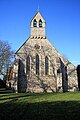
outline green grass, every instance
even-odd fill
[[[80,120],[80,92],[70,93],[72,92],[62,93],[42,93],[38,94],[32,93],[34,94],[28,93],[17,93],[19,94],[13,93],[9,90],[0,90],[0,120],[18,120]]]

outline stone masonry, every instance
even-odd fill
[[[62,56],[50,42],[47,38],[45,33],[45,29],[46,23],[42,16],[41,16],[40,12],[37,12],[33,19],[32,19],[30,24],[31,32],[29,37],[24,43],[17,51],[15,54],[15,58],[13,72],[14,70],[13,79],[12,81],[11,79],[11,85],[15,92],[53,92],[57,92],[74,91],[78,90],[78,85],[76,68],[74,65]],[[36,56],[38,56],[38,60],[37,61]],[[45,57],[46,59],[47,57],[47,63],[46,61]],[[27,62],[27,58],[28,56],[28,60]],[[27,64],[29,64],[28,66],[27,68]],[[38,71],[38,75],[37,73]],[[46,73],[47,71],[47,75]]]

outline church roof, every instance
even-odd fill
[[[37,20],[41,19],[44,23],[45,21],[40,12],[39,10],[32,19],[31,22],[35,19]]]

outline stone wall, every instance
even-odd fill
[[[77,76],[76,67],[72,64],[59,53],[56,49],[50,42],[46,37],[45,32],[46,23],[42,16],[41,16],[40,12],[37,12],[33,19],[32,19],[30,24],[31,30],[30,36],[25,42],[18,50],[15,55],[15,60],[17,64],[14,64],[14,87],[15,91],[20,92],[51,92],[64,91],[62,92],[69,91],[74,91],[74,86],[76,91],[78,89],[78,85]],[[40,56],[39,57],[39,75],[36,75],[36,55]],[[26,59],[29,55],[30,61],[30,72],[29,70],[27,74],[26,67]],[[46,76],[45,71],[45,60],[46,56],[48,59],[48,73]],[[39,26],[39,20],[41,20],[43,25]],[[36,26],[32,25],[34,24],[34,20],[36,20]]]
[[[78,84],[77,81],[77,75],[75,66],[70,63],[69,62],[68,60],[64,59],[63,58],[55,48],[55,47],[51,45],[51,44],[46,37],[44,38],[29,38],[25,43],[17,52],[15,57],[16,59],[20,59],[24,67],[22,71],[22,68],[21,66],[21,72],[19,76],[19,70],[18,73],[18,80],[17,78],[18,84],[18,91],[23,92],[27,91],[28,92],[46,92],[67,91],[73,90],[74,86],[76,89]],[[47,56],[49,60],[49,71],[48,75],[45,75],[45,57]],[[30,71],[28,75],[26,73],[26,57],[29,56],[30,56]],[[36,75],[36,57],[37,53],[39,56],[39,75]],[[67,73],[66,75],[65,67],[67,67]],[[24,71],[24,75],[21,75],[21,74],[23,70]],[[40,48],[36,48],[36,44],[38,47]],[[66,80],[66,76],[67,74],[67,78]],[[13,70],[16,71],[16,69]],[[61,71],[58,71],[59,70]]]

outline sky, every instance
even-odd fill
[[[24,43],[29,36],[30,34],[30,22],[36,13],[38,9],[45,20],[46,22],[46,35],[47,37],[50,41],[63,56],[65,57],[76,66],[79,64],[80,64],[80,0],[0,0],[0,40],[2,40],[6,41],[11,45],[12,49],[12,50],[17,51],[20,46]]]

